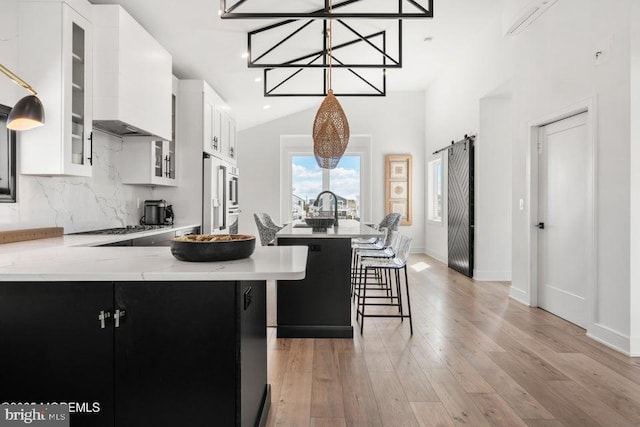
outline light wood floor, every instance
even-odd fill
[[[414,335],[410,336],[408,321],[401,323],[399,319],[365,319],[364,336],[357,333],[353,340],[325,339],[276,339],[275,329],[269,328],[268,375],[272,390],[272,404],[268,425],[305,426],[451,426],[464,424],[470,426],[640,426],[640,360],[628,358],[605,347],[586,337],[583,329],[539,309],[531,309],[509,299],[507,283],[474,282],[426,256],[417,255],[410,258],[410,289],[414,320]]]

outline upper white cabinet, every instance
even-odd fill
[[[56,175],[91,176],[92,152],[91,142],[93,74],[93,32],[91,23],[67,3],[57,1],[32,2],[24,0],[19,3],[19,74],[37,90],[45,111],[45,125],[21,134],[20,173],[36,175]]]
[[[173,77],[171,128],[171,140],[163,140],[156,137],[143,136],[125,137],[122,152],[119,157],[118,167],[124,184],[130,184],[160,186],[177,186],[177,150],[178,146],[176,140],[178,112],[178,88],[179,82],[177,78]]]
[[[145,135],[154,136],[164,140],[171,140],[172,72],[172,57],[152,36],[119,5],[93,5],[93,17],[95,36],[94,101],[94,128],[121,136],[136,136]]]
[[[185,140],[195,140],[202,141],[202,151],[213,156],[235,163],[237,154],[236,133],[235,121],[228,107],[216,92],[205,82],[201,80],[180,80],[180,90],[182,110],[188,111],[189,127],[186,131],[190,136]]]

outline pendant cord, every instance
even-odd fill
[[[328,51],[329,55],[329,74],[328,79],[329,87],[329,91],[332,91],[332,23],[333,19],[331,18],[329,21],[328,39],[329,43],[329,47]],[[329,0],[329,14],[332,15],[332,2],[333,1]]]

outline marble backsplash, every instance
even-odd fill
[[[65,233],[69,233],[103,228],[118,227],[137,224],[142,214],[142,206],[145,199],[153,199],[153,191],[151,187],[124,185],[117,168],[118,159],[122,152],[124,142],[119,138],[99,132],[94,132],[93,151],[94,149],[93,176],[89,178],[73,177],[45,177],[18,175],[18,202],[11,204],[0,203],[0,229],[4,230],[41,227],[64,227]]]

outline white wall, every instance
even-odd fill
[[[631,144],[630,149],[631,153],[630,160],[631,182],[630,194],[631,200],[630,229],[630,244],[631,248],[629,260],[631,268],[630,277],[630,313],[631,317],[630,342],[630,353],[634,356],[640,356],[640,229],[640,2],[632,2],[631,23],[631,41],[630,45],[631,59],[631,108],[630,112],[631,122]]]
[[[492,96],[480,100],[479,111],[480,116],[479,131],[475,152],[475,237],[474,276],[475,280],[511,281],[511,226],[511,180],[512,170],[511,166],[512,154],[512,103],[510,97]]]
[[[629,230],[630,152],[629,93],[630,89],[629,24],[630,0],[613,0],[604,7],[597,0],[564,0],[558,2],[520,35],[504,39],[501,34],[501,22],[494,22],[484,34],[480,33],[467,53],[458,55],[456,64],[441,75],[426,93],[426,133],[427,153],[466,133],[476,132],[479,127],[479,100],[505,82],[512,81],[513,109],[512,152],[512,295],[527,304],[531,299],[528,268],[529,250],[526,237],[531,226],[526,219],[526,211],[519,211],[517,205],[520,198],[526,199],[526,148],[529,122],[550,115],[586,98],[597,96],[597,154],[598,168],[596,180],[598,189],[597,218],[597,299],[594,322],[588,330],[591,336],[625,351],[629,350],[630,316],[629,305],[630,289]],[[434,253],[446,253],[446,231],[426,225],[427,250]],[[596,66],[595,51],[607,50],[603,63]],[[613,35],[614,45],[610,51],[603,42]]]
[[[345,98],[339,99],[349,120],[351,135],[371,135],[372,139],[373,212],[371,218],[378,222],[384,215],[385,154],[413,154],[413,225],[400,227],[402,232],[413,238],[412,251],[424,252],[424,189],[425,175],[424,152],[424,92],[403,92],[389,94],[380,98]],[[240,232],[257,233],[253,217],[254,212],[267,212],[277,217],[280,210],[280,169],[274,166],[280,164],[280,136],[310,134],[317,107],[240,132],[238,136],[239,145],[238,164],[241,172],[240,187],[241,209]],[[321,101],[318,97],[318,107]]]

